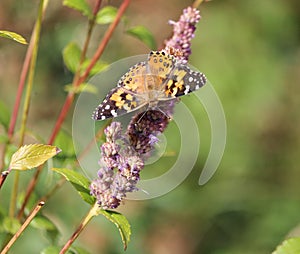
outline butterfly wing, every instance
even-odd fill
[[[144,106],[146,103],[141,95],[143,92],[143,84],[145,76],[146,68],[145,62],[140,62],[129,69],[121,78],[118,83],[117,87],[111,90],[103,101],[96,109],[93,113],[92,118],[95,120],[102,120],[122,115],[133,111]]]
[[[153,87],[148,87],[148,90],[154,90],[159,91],[164,89],[163,85],[166,80],[167,80],[169,75],[175,66],[176,61],[174,57],[173,56],[168,54],[164,51],[163,50],[161,51],[151,51],[148,57],[147,66],[147,74],[150,79],[152,79],[152,82],[147,82]]]
[[[165,85],[165,91],[166,97],[178,97],[184,95],[185,95],[194,91],[197,90],[206,84],[207,80],[204,74],[200,72],[191,70],[186,64],[178,63],[173,70],[169,76],[168,80]]]

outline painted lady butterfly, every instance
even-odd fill
[[[101,104],[94,110],[92,118],[95,120],[101,120],[122,115],[126,113],[134,111],[147,105],[147,110],[151,109],[155,109],[158,107],[158,103],[184,95],[194,91],[205,85],[207,80],[204,74],[190,69],[187,65],[179,61],[173,56],[168,54],[163,50],[161,51],[151,51],[146,62],[140,62],[130,68],[120,79],[116,88],[112,89]]]

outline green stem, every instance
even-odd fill
[[[41,26],[44,10],[48,1],[45,1],[45,5],[43,0],[41,0],[39,4],[38,17],[36,22],[34,28],[31,40],[33,44],[32,53],[29,69],[27,87],[25,96],[24,107],[23,111],[21,124],[20,135],[19,147],[23,145],[24,141],[26,125],[28,117],[30,102],[32,90],[35,71],[36,61],[38,49],[38,45],[40,36]],[[16,202],[19,182],[19,171],[17,171],[15,175],[13,187],[12,195],[10,203],[9,214],[11,217],[14,216]]]
[[[49,139],[48,144],[53,144],[53,143],[68,112],[71,106],[75,96],[73,92],[69,92],[67,96],[64,104],[62,108],[59,116],[55,124],[54,129]],[[92,32],[92,29],[95,23],[90,21],[87,36],[84,44],[84,48],[82,52],[81,57],[80,63],[73,80],[73,86],[79,86],[80,84],[78,82],[80,74],[81,67],[80,66],[84,60],[86,56],[86,53],[91,36]],[[24,210],[27,203],[36,184],[42,169],[42,167],[38,167],[38,168],[34,176],[28,186],[25,197],[24,201],[18,214],[18,218],[22,218]],[[95,21],[96,15],[98,12],[102,1],[98,0],[95,5],[94,9],[93,10],[93,16],[95,16],[91,19]]]
[[[88,213],[83,220],[79,226],[75,231],[68,241],[66,243],[59,253],[59,254],[63,254],[66,253],[69,248],[72,244],[74,242],[85,227],[92,218],[97,215],[97,210],[99,209],[97,204],[95,204],[89,211]]]

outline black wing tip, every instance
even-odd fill
[[[91,118],[94,120],[103,120],[106,118],[103,119],[103,114],[100,113],[100,111],[101,107],[98,106],[92,114]]]
[[[207,78],[205,74],[204,73],[200,73],[201,79],[202,84],[205,85],[207,82]]]

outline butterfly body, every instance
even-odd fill
[[[164,51],[151,51],[146,62],[140,62],[130,68],[120,79],[116,88],[112,89],[101,104],[96,109],[93,114],[93,120],[102,120],[134,111],[147,106],[147,109],[156,109],[159,102],[169,100],[187,94],[200,88],[206,83],[206,79],[205,75],[199,72],[191,70],[187,65],[177,61],[173,56],[168,54]]]

